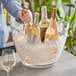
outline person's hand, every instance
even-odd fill
[[[25,14],[23,16],[21,12],[18,13],[18,16],[22,22],[26,22],[27,23],[31,22],[32,18],[32,14],[30,10],[27,10]]]

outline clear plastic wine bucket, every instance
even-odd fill
[[[43,43],[40,41],[39,43],[35,44],[27,42],[27,37],[28,39],[27,35],[24,34],[23,29],[23,24],[18,22],[13,18],[12,21],[11,25],[12,33],[13,40],[16,48],[17,53],[21,61],[25,66],[33,68],[44,68],[53,66],[57,61],[59,58],[63,50],[66,40],[68,32],[69,24],[69,23],[64,21],[58,22],[57,23],[57,27],[58,31],[59,35],[58,33],[58,39],[56,40],[52,40],[54,39],[48,40],[46,38],[44,43]]]

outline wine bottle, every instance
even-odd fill
[[[29,3],[27,2],[24,1],[26,0],[22,0],[21,3],[22,9],[23,7],[22,12],[22,16],[24,16],[24,15],[27,11],[27,10],[29,7]],[[28,23],[24,22],[23,29],[25,35],[27,35],[28,31],[30,27],[30,23]]]
[[[41,11],[42,17],[41,15],[41,20],[39,24],[40,30],[40,34],[41,42],[44,42],[45,38],[45,33],[49,23],[48,21],[47,14],[47,7],[46,6],[42,6]]]
[[[49,25],[46,32],[46,36],[45,37],[50,40],[53,39],[55,40],[58,39],[58,34],[56,21],[56,7],[52,7],[51,19],[49,23]]]
[[[38,43],[40,38],[39,35],[40,31],[39,30],[39,25],[38,27],[39,23],[38,25],[39,13],[37,12],[35,12],[34,15],[33,23],[29,30],[29,35],[31,36],[30,39],[31,37],[30,42],[33,43]]]

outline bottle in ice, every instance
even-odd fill
[[[39,25],[38,27],[39,23],[38,25],[39,13],[37,12],[34,13],[34,18],[32,26],[31,26],[29,31],[29,35],[28,39],[30,36],[30,41],[28,42],[34,43],[38,43],[40,38],[39,33],[40,35]]]
[[[22,0],[21,3],[22,9],[23,7],[22,12],[22,16],[24,16],[27,11],[27,10],[29,7],[29,3],[25,2],[25,0]],[[24,22],[23,29],[25,35],[27,35],[27,33],[30,27],[30,23],[28,23]]]
[[[49,23],[48,21],[47,14],[47,7],[46,6],[42,6],[41,9],[41,15],[42,13],[40,24],[39,22],[40,32],[40,36],[41,42],[44,42],[45,40],[45,33]]]
[[[50,40],[52,39],[57,40],[58,38],[58,34],[56,21],[56,7],[52,7],[51,19],[49,23],[49,25],[46,31],[46,36],[45,37]]]

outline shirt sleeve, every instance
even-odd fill
[[[2,0],[4,8],[13,16],[17,19],[19,19],[18,16],[18,12],[22,10],[22,8],[20,4],[19,4],[17,0]]]

